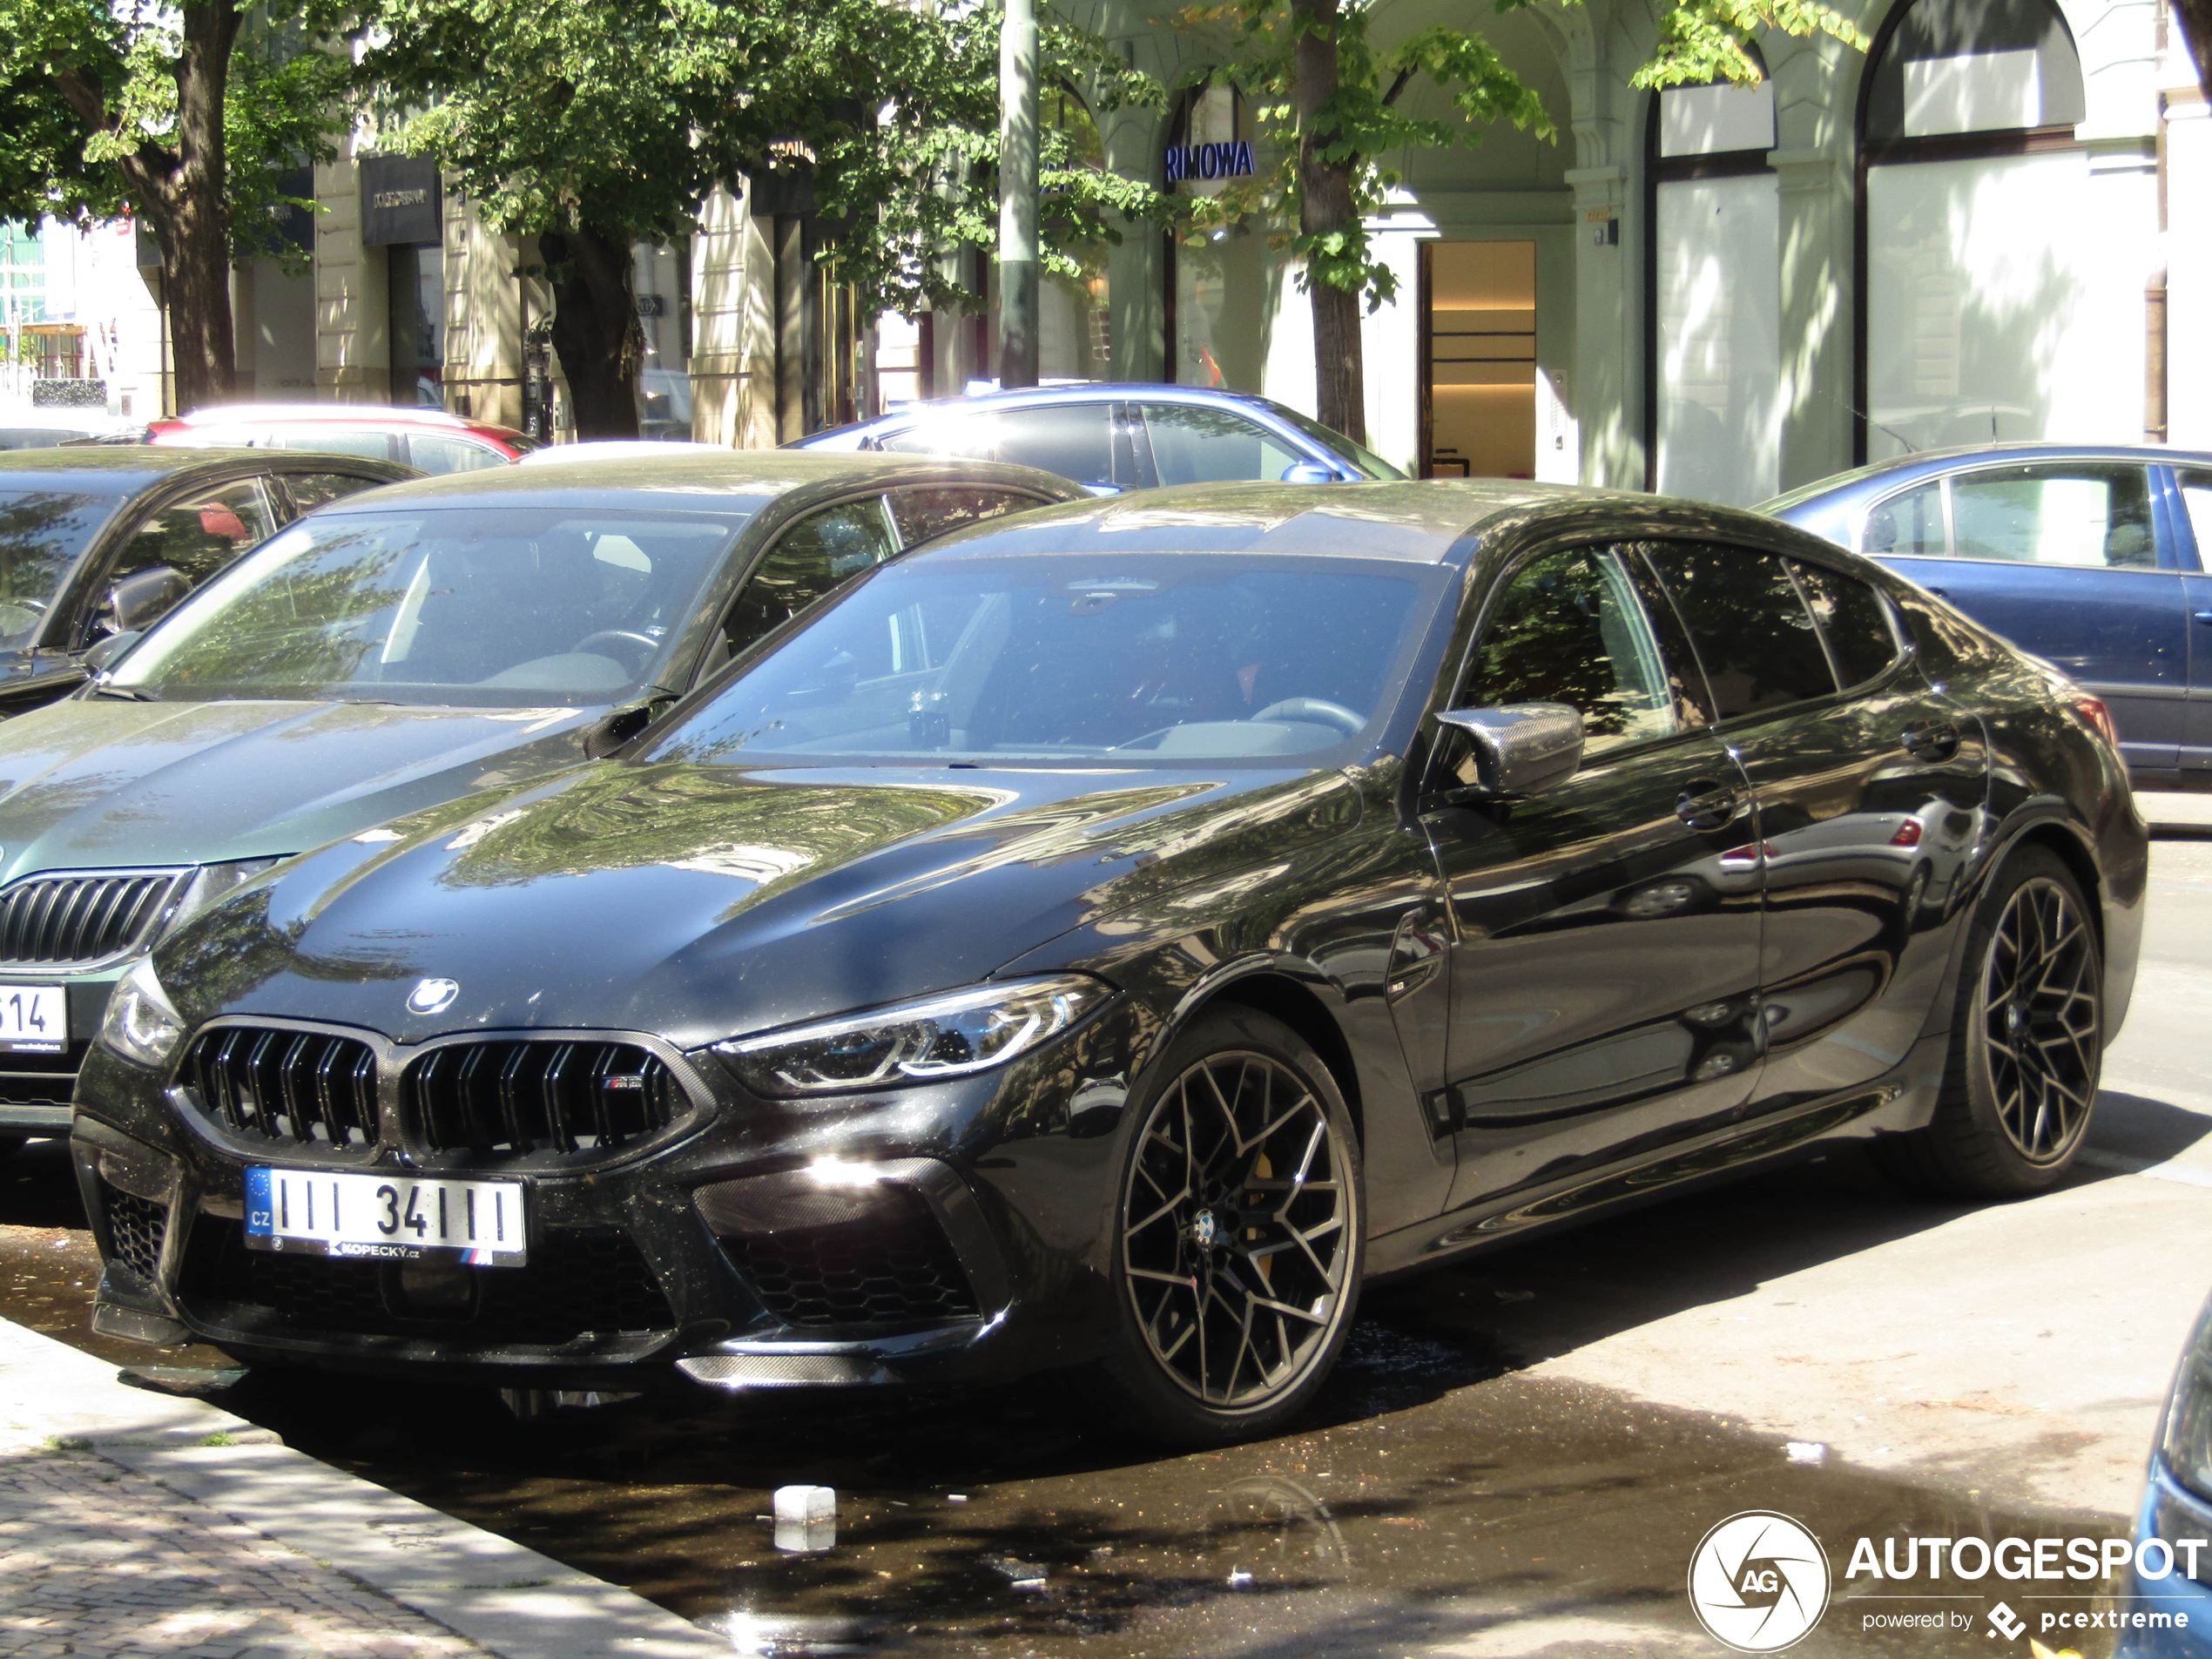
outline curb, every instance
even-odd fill
[[[284,1447],[274,1433],[201,1401],[151,1393],[119,1382],[113,1366],[10,1322],[0,1319],[0,1455],[37,1451],[56,1441],[83,1447],[213,1509],[471,1640],[500,1659],[587,1659],[610,1654],[648,1659],[727,1659],[731,1644],[628,1591]]]

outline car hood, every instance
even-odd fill
[[[194,863],[299,853],[373,824],[485,787],[501,787],[583,758],[581,731],[600,711],[571,709],[430,709],[358,704],[260,701],[171,703],[95,697],[67,699],[0,724],[0,879],[44,870]]]
[[[618,761],[571,770],[531,790],[472,799],[332,845],[219,904],[155,953],[158,971],[190,1022],[226,1014],[301,1016],[366,1026],[407,1042],[469,1028],[651,1030],[685,1046],[977,981],[1064,931],[1205,880],[1251,890],[1300,846],[1339,834],[1359,819],[1360,792],[1338,771],[759,770]],[[433,1017],[409,1014],[407,995],[423,977],[457,981],[451,1006]]]

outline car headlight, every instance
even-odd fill
[[[2201,1499],[2212,1502],[2212,1311],[2199,1322],[2180,1366],[2168,1415],[2161,1449],[2164,1461],[2175,1480]]]
[[[118,981],[109,996],[99,1035],[102,1044],[138,1064],[156,1069],[165,1067],[185,1034],[184,1022],[166,996],[149,958],[140,958]]]
[[[1114,994],[1107,985],[1079,975],[1057,975],[991,984],[715,1044],[715,1050],[730,1059],[750,1088],[769,1095],[815,1095],[968,1075],[1003,1064],[1075,1026]]]
[[[286,860],[292,853],[210,864],[201,867],[186,885],[182,896],[162,928],[165,934],[171,933],[240,887]]]

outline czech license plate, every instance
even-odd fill
[[[68,1043],[66,989],[61,985],[0,984],[0,1051],[51,1053],[65,1053]]]
[[[425,1179],[378,1173],[333,1173],[256,1167],[246,1170],[245,1233],[247,1247],[368,1260],[449,1259],[479,1266],[517,1267],[527,1262],[523,1186],[520,1184]]]

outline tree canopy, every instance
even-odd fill
[[[989,180],[996,153],[996,6],[941,12],[869,0],[571,0],[558,8],[500,4],[498,0],[381,0],[363,71],[378,88],[393,143],[439,160],[494,230],[536,238],[556,301],[552,338],[569,380],[580,435],[623,435],[637,430],[631,393],[640,351],[628,250],[686,233],[716,185],[803,174],[817,208],[837,230],[828,257],[868,311],[974,301],[941,256],[960,245],[990,246],[995,233]],[[1115,234],[1111,215],[1154,212],[1158,197],[1146,185],[1072,163],[1063,145],[1047,158],[1047,233],[1070,273],[1069,245]],[[1082,74],[1109,98],[1164,97],[1075,30],[1052,29],[1046,46],[1061,76]]]
[[[300,200],[287,186],[298,168],[334,154],[332,134],[344,122],[342,92],[352,70],[346,53],[325,50],[335,20],[314,0],[246,6],[234,0],[189,0],[177,6],[88,0],[0,0],[0,217],[84,221],[133,211],[148,220],[160,245],[180,408],[218,400],[231,393],[234,366],[227,272],[233,258],[281,251],[274,212]]]

